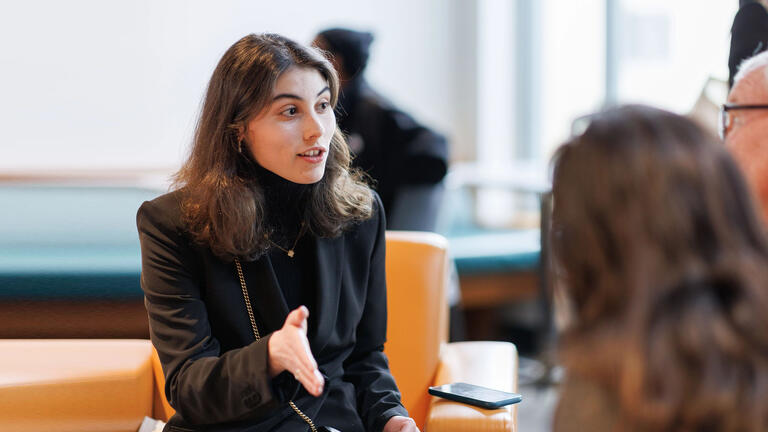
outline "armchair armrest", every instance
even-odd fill
[[[152,385],[151,346],[149,340],[0,340],[0,410],[0,431],[104,431],[132,432],[137,430],[144,416],[152,415]]]
[[[517,388],[517,351],[514,344],[505,342],[460,342],[446,344],[442,348],[434,385],[440,385],[459,381],[488,387],[504,391],[514,392]],[[427,418],[426,429],[430,432],[457,431],[516,431],[516,404],[493,410],[489,410],[461,403],[433,397]]]

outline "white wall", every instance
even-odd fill
[[[373,85],[423,121],[454,138],[474,136],[462,128],[472,127],[461,116],[462,79],[454,72],[462,60],[454,48],[463,34],[462,17],[455,12],[461,0],[390,0],[385,2],[362,0],[313,0],[268,2],[251,0],[205,1],[171,0],[157,1],[35,0],[6,4],[0,16],[0,173],[33,170],[176,168],[187,150],[205,85],[221,54],[240,37],[251,32],[277,32],[306,43],[321,29],[336,25],[368,30],[376,34],[368,76]]]
[[[605,98],[605,0],[583,0],[576,2],[565,0],[554,0],[543,3],[542,42],[542,72],[541,103],[542,115],[546,122],[546,127],[542,128],[540,138],[541,154],[548,159],[552,151],[570,136],[572,122],[577,118],[601,109]]]
[[[702,2],[698,0],[623,0],[619,18],[623,31],[618,35],[620,40],[618,95],[622,102],[651,104],[677,112],[685,113],[691,110],[708,78],[712,77],[724,80],[728,79],[728,59],[730,43],[730,30],[739,5],[737,1]]]

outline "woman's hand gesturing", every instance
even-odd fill
[[[310,313],[305,306],[301,306],[289,313],[282,328],[272,334],[268,342],[269,374],[274,377],[286,370],[293,374],[296,380],[300,382],[309,393],[316,397],[323,393],[324,380],[318,369],[317,364],[311,352],[307,338],[307,319]]]

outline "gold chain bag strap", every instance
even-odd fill
[[[237,273],[240,283],[247,311],[251,324],[254,336],[256,341],[261,339],[259,331],[255,321],[255,319],[248,293],[241,265],[239,258],[235,258],[235,262]],[[298,408],[292,400],[289,403],[290,407],[308,424],[312,432],[317,432],[317,429],[311,419]]]

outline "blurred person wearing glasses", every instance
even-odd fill
[[[734,84],[729,94],[727,102],[722,108],[720,122],[721,136],[742,170],[761,207],[764,218],[768,218],[768,50],[744,61],[734,79]]]

